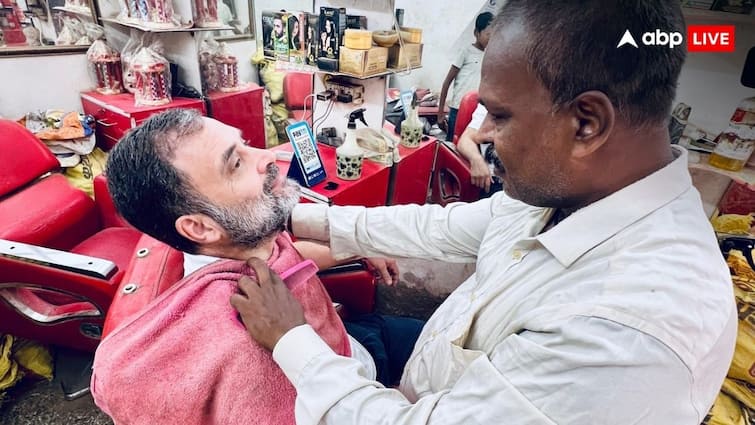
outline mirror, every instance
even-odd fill
[[[0,55],[26,54],[48,54],[85,51],[91,43],[83,24],[96,22],[93,4],[90,0],[0,0]]]
[[[213,35],[218,41],[239,39],[252,38],[254,34],[254,22],[252,18],[252,2],[248,0],[218,0],[218,13],[223,24],[232,27],[232,30],[215,31]]]

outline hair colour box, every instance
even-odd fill
[[[338,71],[339,50],[346,27],[346,12],[344,8],[320,7],[319,29],[319,47],[318,66],[322,69],[330,71]]]

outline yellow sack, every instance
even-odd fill
[[[107,159],[107,154],[99,148],[95,147],[90,154],[81,156],[81,160],[77,166],[66,168],[64,174],[72,185],[86,192],[90,197],[94,198],[93,183],[95,177],[104,171]]]
[[[18,364],[11,358],[11,350],[14,339],[11,335],[2,335],[0,338],[0,393],[13,386],[22,377],[18,370]]]
[[[700,425],[750,425],[755,418],[752,417],[752,413],[740,405],[736,400],[722,392],[718,396],[713,406]]]
[[[53,359],[48,349],[44,346],[36,342],[28,340],[18,340],[14,346],[14,358],[22,369],[29,372],[34,375],[50,380],[53,378]]]

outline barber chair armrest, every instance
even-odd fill
[[[108,279],[116,274],[117,266],[109,260],[0,239],[0,331],[41,341],[86,350],[94,350],[101,334],[101,324],[107,311],[116,288]]]
[[[341,304],[344,308],[340,313],[343,318],[353,315],[358,315],[372,312],[375,306],[376,280],[373,269],[365,261],[355,261],[320,271],[318,274],[324,286],[335,303]]]

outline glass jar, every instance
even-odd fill
[[[734,112],[730,120],[729,127],[716,138],[716,146],[709,159],[709,163],[716,167],[732,171],[738,171],[742,169],[748,161],[755,150],[755,98],[749,98],[743,100]]]

